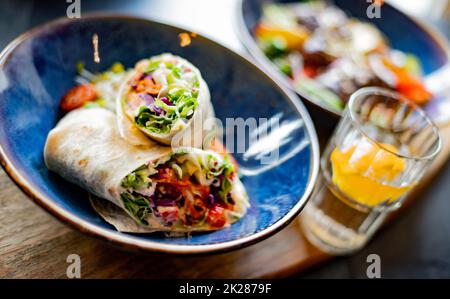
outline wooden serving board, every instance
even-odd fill
[[[304,238],[299,222],[301,215],[279,233],[261,242],[243,249],[221,254],[202,256],[177,256],[154,253],[126,252],[100,241],[92,239],[73,230],[61,223],[37,206],[23,194],[1,169],[0,174],[0,278],[65,278],[68,264],[66,260],[69,254],[78,254],[81,259],[81,278],[272,278],[285,277],[332,258],[314,247]],[[412,193],[407,203],[414,201],[446,162],[450,154],[450,125],[440,129],[445,143],[443,149],[420,186]]]

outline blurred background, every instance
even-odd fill
[[[417,202],[406,210],[403,215],[381,231],[367,247],[355,255],[336,259],[294,276],[304,278],[366,278],[366,258],[371,252],[381,256],[383,278],[450,278],[450,223],[449,218],[450,168],[448,163]],[[101,1],[81,0],[81,15],[88,12],[103,11],[137,15],[180,26],[205,35],[245,55],[245,50],[237,37],[235,23],[238,0],[107,0]],[[46,0],[2,0],[0,4],[0,47],[2,48],[18,35],[39,24],[55,18],[65,16],[69,0],[50,1]],[[450,39],[450,1],[444,0],[385,0],[387,2],[435,27]]]

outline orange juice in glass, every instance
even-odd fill
[[[361,89],[352,95],[342,117],[321,158],[321,174],[311,199],[304,211],[301,219],[304,230],[308,239],[322,250],[334,254],[348,254],[364,246],[383,221],[388,213],[399,206],[406,195],[419,181],[441,148],[441,140],[437,128],[421,109],[395,93],[381,88],[370,87]]]

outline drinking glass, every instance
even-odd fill
[[[352,95],[340,121],[322,155],[320,176],[314,192],[301,217],[303,229],[308,239],[320,249],[333,254],[348,254],[363,247],[379,227],[389,212],[399,207],[410,190],[416,186],[441,148],[441,139],[437,128],[422,109],[395,92],[375,87],[367,87],[359,90]]]

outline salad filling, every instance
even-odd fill
[[[168,53],[138,62],[135,68],[136,73],[128,83],[128,91],[125,96],[122,105],[127,116],[141,129],[149,133],[158,134],[169,134],[172,130],[185,125],[192,117],[196,108],[199,104],[200,78],[199,72],[189,63],[183,59],[169,54]]]
[[[415,55],[391,48],[388,40],[376,26],[370,23],[361,21],[348,15],[342,10],[326,1],[307,1],[299,3],[264,4],[261,18],[254,29],[254,35],[260,48],[268,59],[286,76],[296,90],[307,95],[318,102],[322,102],[328,107],[336,111],[342,111],[351,94],[360,88],[368,86],[375,86],[395,90],[417,104],[424,105],[433,98],[422,81],[422,70],[419,59]]]
[[[128,72],[121,63],[117,62],[112,65],[109,69],[103,72],[94,74],[87,70],[83,62],[79,62],[77,65],[77,71],[78,75],[75,79],[78,85],[70,89],[61,99],[60,106],[63,111],[68,112],[82,107],[85,108],[99,107],[114,111],[115,107],[115,99],[121,85],[127,76]]]
[[[222,155],[209,151],[203,151],[192,149],[181,149],[166,158],[160,159],[141,166],[128,175],[122,180],[120,197],[124,207],[132,217],[142,225],[151,226],[153,221],[157,221],[159,225],[167,226],[175,228],[196,227],[207,227],[214,229],[223,227],[242,217],[248,204],[245,193],[240,190],[235,190],[239,182],[234,166],[228,155]]]

